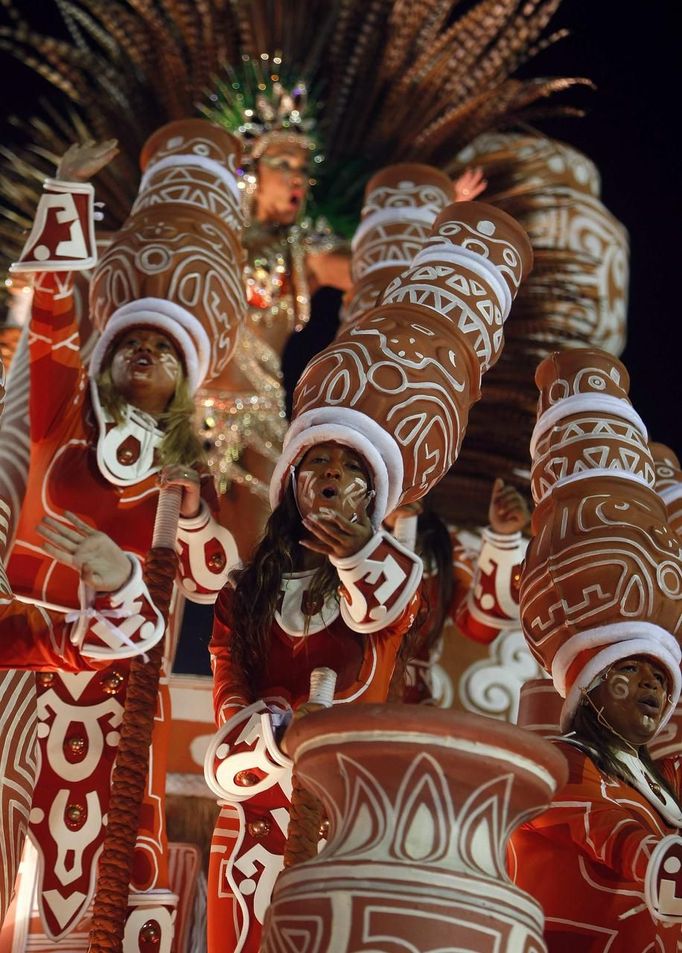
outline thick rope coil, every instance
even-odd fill
[[[321,835],[320,831],[324,817],[324,811],[320,800],[303,785],[296,771],[294,771],[292,781],[292,796],[290,810],[290,817],[284,856],[284,867],[290,867],[316,856]],[[332,706],[337,673],[328,668],[316,668],[311,672],[310,681],[309,701],[327,707]]]
[[[119,744],[113,774],[107,827],[99,865],[91,931],[89,953],[121,953],[140,810],[146,787],[150,745],[157,703],[159,681],[163,652],[163,641],[146,653],[147,662],[140,657],[134,658],[131,663]],[[172,549],[150,549],[147,556],[144,575],[151,597],[163,617],[167,618],[177,567],[177,555]]]

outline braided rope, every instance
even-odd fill
[[[121,953],[135,846],[138,832],[140,809],[146,788],[150,745],[157,703],[158,689],[163,652],[163,640],[148,652],[146,663],[141,656],[133,659],[131,663],[119,744],[113,775],[108,820],[103,849],[99,862],[89,953]],[[177,566],[177,557],[173,549],[157,548],[149,551],[145,566],[145,580],[152,599],[163,616],[167,617]]]
[[[290,817],[284,856],[284,867],[291,867],[317,856],[321,825],[324,818],[322,803],[312,792],[305,788],[295,771],[292,780],[292,797],[290,809]]]

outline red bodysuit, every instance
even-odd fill
[[[332,596],[306,627],[302,609],[311,573],[296,573],[282,578],[280,606],[273,622],[264,679],[259,699],[230,660],[232,590],[225,587],[217,603],[211,650],[214,667],[214,700],[219,731],[206,757],[207,779],[223,807],[213,837],[209,878],[209,953],[258,953],[262,924],[275,880],[282,866],[288,824],[291,789],[291,762],[278,746],[274,733],[308,697],[311,670],[322,665],[338,673],[333,704],[385,702],[401,641],[414,619],[419,603],[420,560],[385,533],[377,533],[356,556],[335,561],[341,584],[341,599]]]
[[[603,775],[583,750],[559,740],[558,747],[569,762],[569,781],[546,811],[517,830],[509,844],[510,871],[515,883],[541,903],[545,914],[545,940],[550,953],[675,953],[682,938],[682,926],[653,920],[645,902],[644,881],[653,847],[667,834],[679,833],[671,818],[664,817],[655,794],[643,783],[641,789]],[[658,760],[657,766],[678,803],[682,792],[682,765],[678,758]]]
[[[69,274],[37,274],[29,338],[31,385],[30,396],[31,456],[27,490],[7,573],[17,597],[51,609],[81,613],[80,627],[91,626],[92,608],[80,597],[78,572],[45,554],[36,527],[45,513],[58,519],[66,509],[110,536],[132,557],[143,558],[150,547],[158,493],[158,446],[161,436],[150,416],[128,406],[124,422],[118,426],[106,414],[82,364]],[[38,895],[44,929],[53,940],[67,935],[81,917],[94,891],[96,865],[103,839],[110,784],[127,681],[131,617],[140,614],[134,601],[93,621],[115,662],[97,671],[62,675],[49,670],[38,675],[39,773],[31,816],[30,835],[41,856]],[[197,518],[181,520],[178,534],[179,582],[186,595],[198,601],[213,601],[237,555],[233,539],[210,515],[215,501],[209,476],[202,478],[202,506]],[[132,885],[137,891],[167,887],[163,803],[163,737],[170,722],[166,687],[162,689],[147,797],[143,809]],[[112,650],[122,630],[121,652]],[[169,912],[159,915],[172,931]]]

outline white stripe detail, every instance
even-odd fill
[[[240,205],[240,192],[234,175],[217,161],[206,157],[199,156],[193,153],[168,156],[149,166],[143,174],[138,191],[139,196],[148,185],[149,179],[157,172],[162,171],[168,168],[193,166],[201,168],[206,171],[219,177],[233,195],[238,205]]]
[[[575,474],[570,474],[557,480],[542,497],[541,500],[537,500],[537,505],[556,489],[565,485],[571,482],[577,482],[588,479],[610,477],[627,480],[634,482],[653,491],[651,484],[643,477],[630,471],[602,468],[595,468]]]
[[[682,484],[671,486],[659,491],[659,495],[666,505],[669,505],[681,498],[682,498]]]
[[[645,443],[648,439],[647,429],[642,419],[632,406],[623,399],[605,394],[590,393],[572,395],[559,401],[548,409],[539,417],[534,429],[530,444],[530,450],[531,456],[535,456],[536,446],[544,433],[564,417],[575,414],[612,414],[630,423],[638,429]]]
[[[511,291],[502,277],[499,268],[481,255],[462,247],[443,242],[442,244],[426,247],[416,255],[412,264],[413,268],[430,263],[444,260],[452,264],[460,264],[474,272],[484,281],[492,286],[505,320],[511,310],[512,300]]]
[[[374,228],[384,225],[399,225],[424,224],[430,226],[435,222],[437,212],[427,207],[405,206],[406,207],[384,208],[372,213],[359,224],[351,243],[351,248],[354,253],[367,233]]]

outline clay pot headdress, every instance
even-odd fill
[[[376,495],[371,520],[378,527],[387,511],[424,496],[455,462],[464,433],[470,407],[480,395],[481,375],[497,360],[503,344],[503,325],[520,282],[532,265],[532,250],[526,234],[510,216],[481,202],[451,204],[435,221],[428,241],[412,262],[412,266],[388,285],[375,308],[364,314],[309,363],[294,393],[293,420],[284,442],[284,450],[273,475],[269,494],[273,508],[280,502],[292,467],[313,444],[332,440],[352,447],[363,456],[370,470]]]
[[[669,525],[678,536],[682,537],[682,470],[678,457],[670,448],[663,444],[654,442],[649,445],[654,463],[655,473],[655,489],[665,504]]]
[[[619,660],[642,654],[657,660],[668,672],[672,692],[660,727],[667,722],[680,696],[680,649],[677,637],[682,627],[682,547],[668,524],[664,504],[654,489],[655,473],[644,424],[627,397],[629,381],[624,365],[604,351],[582,349],[556,353],[539,364],[535,378],[540,391],[538,419],[531,444],[532,461],[531,484],[536,507],[532,520],[533,537],[527,553],[520,594],[521,622],[530,650],[549,673],[563,699],[561,730],[568,730],[582,695],[600,673]]]
[[[114,340],[129,327],[145,325],[163,331],[172,337],[182,354],[192,392],[205,380],[215,377],[230,359],[245,308],[242,274],[243,255],[239,239],[243,219],[235,173],[240,154],[239,142],[226,131],[201,118],[172,122],[156,131],[145,144],[141,158],[143,174],[138,196],[130,215],[97,265],[90,287],[91,318],[102,333],[91,358],[90,373],[96,377]]]
[[[372,177],[366,186],[361,221],[352,241],[352,276],[354,284],[348,305],[343,309],[342,320],[346,325],[352,323],[375,305],[380,294],[387,284],[411,266],[413,260],[431,236],[431,229],[438,214],[452,202],[453,187],[449,178],[439,170],[431,166],[413,163],[400,163],[385,168]]]

